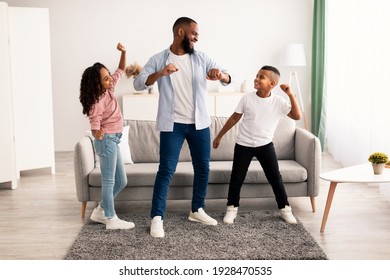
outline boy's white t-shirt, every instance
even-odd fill
[[[173,64],[180,70],[170,75],[170,77],[175,94],[174,99],[174,122],[189,124],[195,123],[195,105],[192,87],[192,74],[191,59],[189,54],[178,56],[171,52],[168,57],[168,62]]]
[[[252,147],[257,147],[266,145],[272,142],[275,130],[279,120],[283,115],[287,115],[291,110],[291,105],[288,100],[280,96],[271,93],[271,96],[267,98],[261,98],[255,93],[244,94],[235,110],[236,113],[243,114],[241,123],[239,125],[236,143],[243,146]]]

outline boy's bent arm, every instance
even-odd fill
[[[293,94],[289,95],[289,96],[291,104],[291,110],[289,114],[287,115],[291,118],[295,120],[299,120],[301,117],[301,112],[300,107],[296,98],[294,94]]]
[[[243,114],[241,114],[234,112],[229,118],[218,134],[215,138],[213,142],[213,148],[217,149],[219,145],[223,136],[241,119],[242,115]]]
[[[291,87],[287,84],[283,84],[279,86],[288,96],[290,100],[291,106],[291,110],[288,114],[288,118],[289,117],[295,120],[299,120],[301,117],[301,111],[297,100],[294,94],[291,90]]]

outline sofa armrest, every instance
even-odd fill
[[[313,197],[318,196],[319,190],[320,180],[319,176],[321,169],[322,160],[322,156],[321,145],[319,139],[315,135],[308,131],[303,129],[297,126],[295,136],[295,160],[304,167],[306,168],[308,175],[307,181],[308,187],[308,196]]]
[[[95,155],[93,145],[89,137],[84,137],[75,145],[74,152],[74,168],[76,188],[77,197],[80,202],[89,201],[89,188],[88,177],[89,175],[95,167]]]

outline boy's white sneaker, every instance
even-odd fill
[[[106,229],[112,229],[110,230],[117,229],[131,229],[135,227],[135,225],[133,222],[129,222],[124,220],[119,219],[116,215],[112,218],[106,218]]]
[[[207,214],[203,209],[204,208],[199,208],[197,212],[192,212],[191,210],[188,219],[191,221],[197,222],[208,225],[216,225],[218,224],[217,220],[214,219]]]
[[[90,217],[91,220],[99,223],[106,224],[106,218],[104,214],[104,209],[100,207],[100,205],[94,209]]]
[[[291,207],[289,206],[285,206],[285,208],[278,210],[280,211],[280,215],[282,219],[284,219],[287,223],[292,224],[296,224],[297,222],[297,221],[294,216],[293,216]]]
[[[160,238],[164,237],[163,221],[161,216],[156,216],[152,218],[151,223],[150,234],[151,236],[156,238]]]
[[[237,215],[238,209],[238,207],[233,207],[235,206],[231,205],[227,207],[226,213],[223,219],[223,222],[227,224],[233,224],[235,219]]]

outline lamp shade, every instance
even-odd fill
[[[305,66],[306,64],[304,49],[303,44],[287,44],[283,46],[283,47],[280,58],[280,64],[286,66]]]

